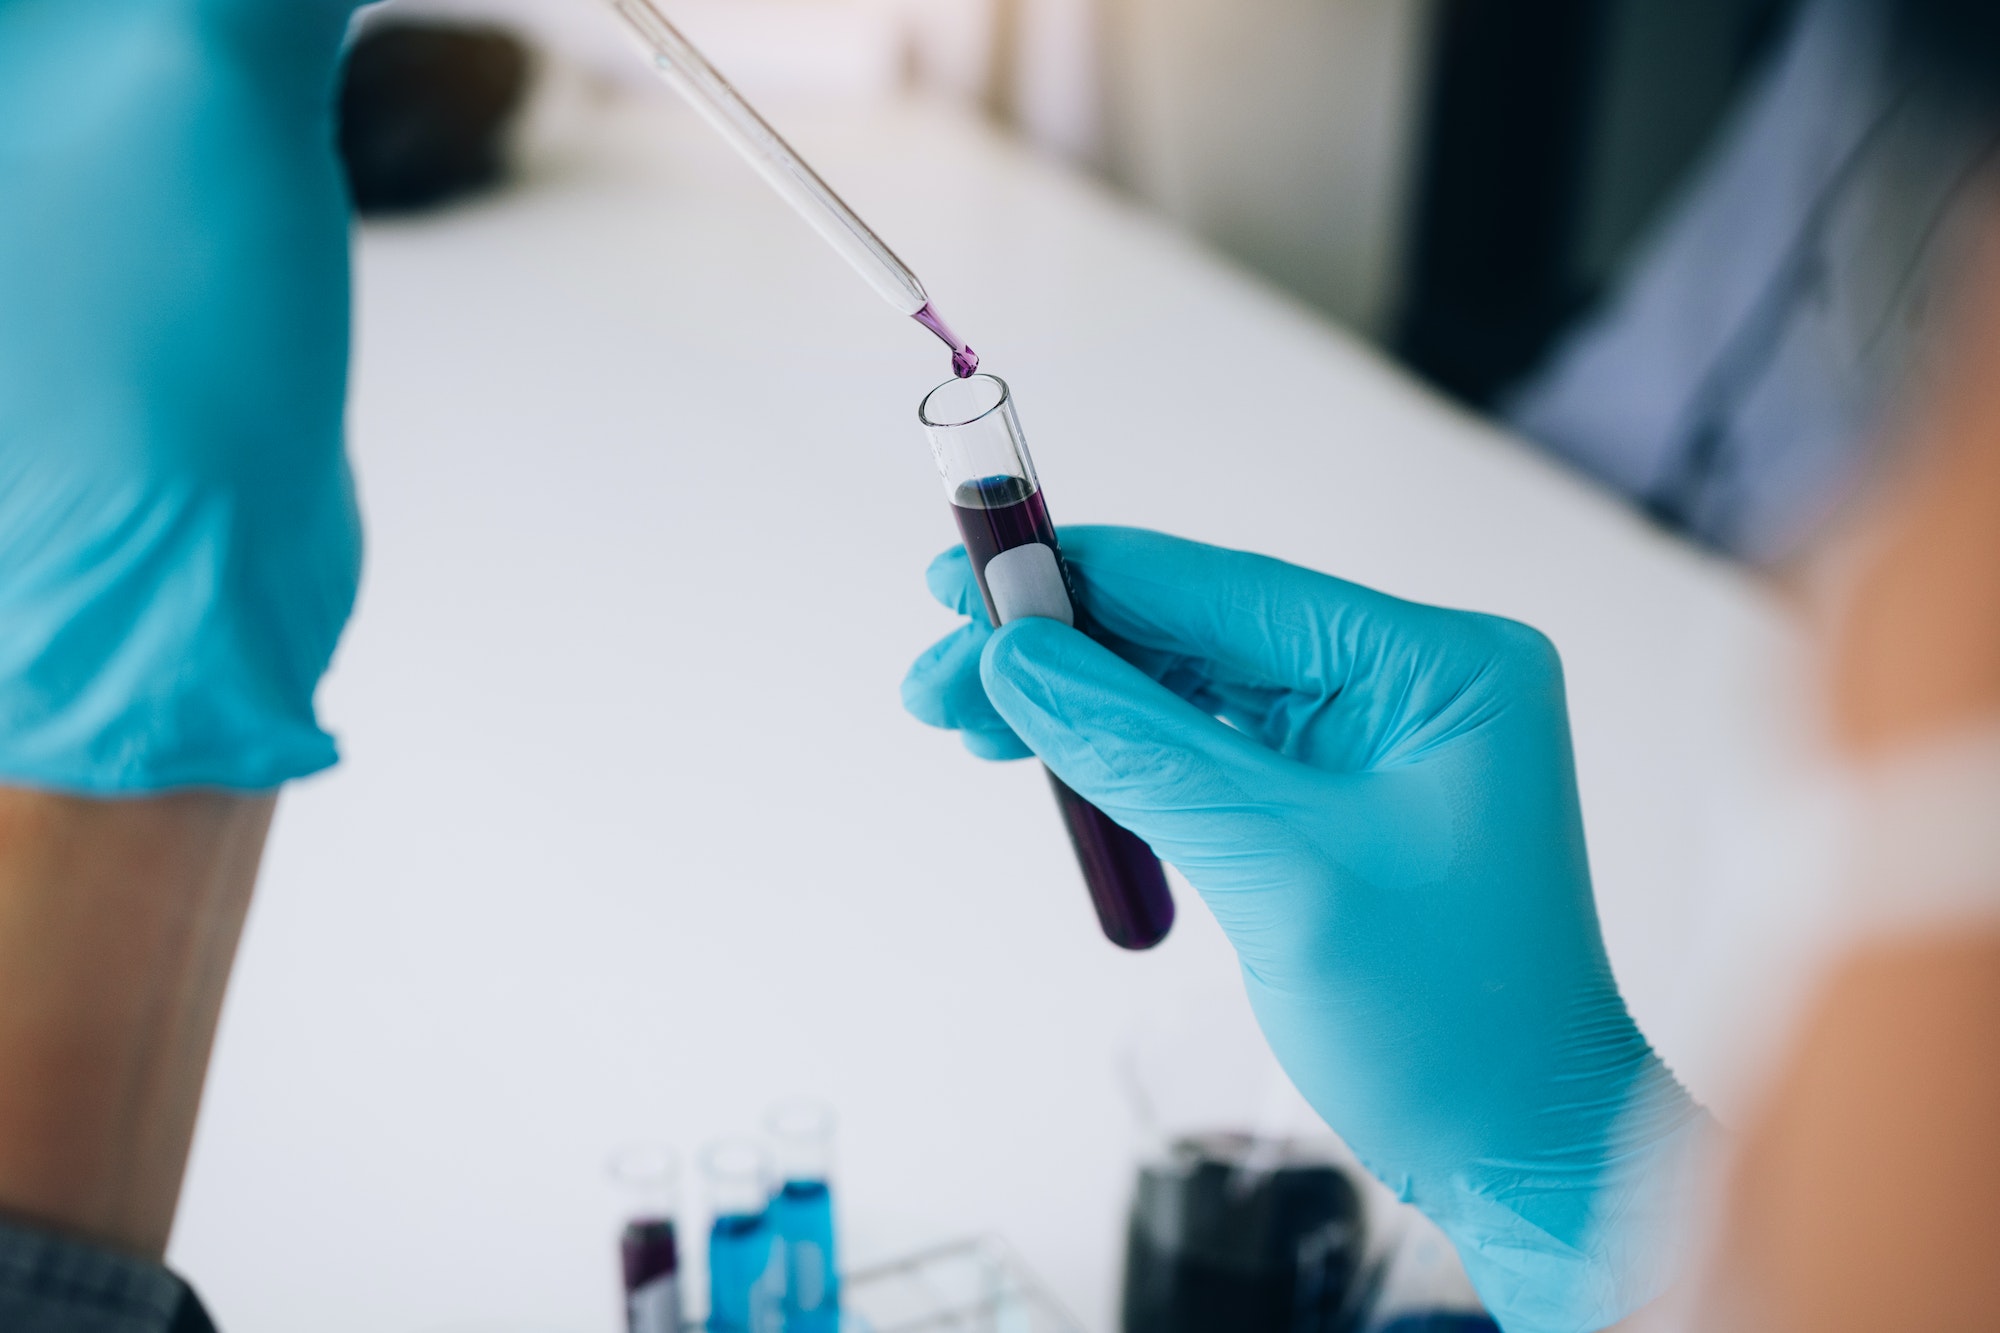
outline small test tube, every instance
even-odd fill
[[[625,1149],[612,1159],[609,1171],[624,1197],[626,1220],[621,1234],[620,1247],[628,1333],[685,1333],[680,1281],[681,1262],[676,1225],[679,1176],[678,1159],[670,1149],[646,1145]]]
[[[779,1105],[767,1117],[765,1126],[779,1185],[769,1210],[777,1240],[784,1248],[786,1272],[784,1315],[786,1333],[840,1333],[840,1297],[831,1180],[835,1122],[831,1110],[820,1103],[801,1100]]]
[[[786,1278],[784,1256],[769,1215],[772,1198],[770,1162],[762,1147],[754,1142],[727,1141],[709,1146],[700,1157],[712,1215],[708,1242],[709,1310],[706,1328],[711,1333],[782,1333],[783,1307]]]
[[[919,413],[991,620],[997,627],[1021,616],[1044,616],[1090,633],[1091,626],[1078,605],[1007,383],[991,374],[975,374],[938,385],[922,402]],[[1165,939],[1176,911],[1160,862],[1142,839],[1120,826],[1050,773],[1049,778],[1104,934],[1116,945],[1131,950],[1147,949]]]

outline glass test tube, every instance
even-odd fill
[[[833,1209],[830,1182],[835,1121],[830,1109],[814,1101],[792,1101],[773,1109],[765,1123],[780,1186],[769,1207],[773,1230],[784,1248],[787,1279],[784,1304],[786,1333],[839,1333],[839,1287]]]
[[[771,1196],[769,1160],[761,1147],[753,1142],[714,1143],[701,1154],[701,1165],[713,1217],[708,1240],[709,1296],[708,1330],[712,1333],[780,1333],[785,1280],[783,1256],[768,1214]]]
[[[679,1161],[671,1149],[644,1144],[624,1150],[612,1159],[609,1171],[623,1194],[627,1219],[621,1235],[621,1255],[628,1333],[683,1333],[684,1326],[679,1282],[680,1260],[675,1219],[678,1205]]]
[[[926,430],[989,615],[996,626],[1025,615],[1042,615],[1089,632],[1091,627],[1078,606],[1007,384],[988,373],[941,384],[924,399],[918,415]],[[1149,949],[1167,936],[1176,912],[1161,865],[1145,842],[1098,811],[1052,773],[1048,774],[1103,931],[1114,944],[1132,950]]]

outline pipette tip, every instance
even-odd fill
[[[980,363],[977,353],[958,337],[927,302],[923,307],[913,314],[912,318],[931,331],[952,349],[952,366],[954,374],[961,379],[969,377],[978,371]]]

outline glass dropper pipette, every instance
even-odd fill
[[[976,354],[937,316],[919,279],[749,104],[660,11],[654,0],[610,0],[611,4],[645,46],[660,74],[868,283],[887,303],[932,331],[952,349],[953,370],[961,379],[974,373],[980,365]]]

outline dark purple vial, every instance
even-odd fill
[[[640,1219],[629,1222],[623,1231],[621,1247],[625,1285],[628,1291],[637,1289],[660,1277],[678,1275],[678,1253],[676,1228],[671,1220]]]
[[[678,1249],[675,1225],[670,1219],[638,1219],[627,1223],[621,1237],[621,1255],[628,1316],[628,1333],[682,1333],[678,1281]]]
[[[1355,1314],[1374,1295],[1371,1279],[1363,1273],[1368,1244],[1364,1198],[1349,1173],[1278,1144],[1242,1134],[1214,1133],[1177,1140],[1166,1155],[1141,1167],[1129,1212],[1121,1325],[1123,1333],[1350,1333],[1361,1325]],[[1425,1327],[1403,1333],[1472,1333],[1468,1330]]]
[[[1175,919],[1175,906],[1159,860],[1144,841],[1109,818],[1049,772],[1050,780],[1104,934],[1116,945],[1129,950],[1148,950],[1166,937]],[[961,485],[952,500],[953,510],[991,619],[998,621],[998,612],[985,580],[986,565],[999,553],[1034,542],[1055,550],[1079,629],[1090,630],[1076,599],[1042,495],[1029,480],[1012,476],[994,476]]]

